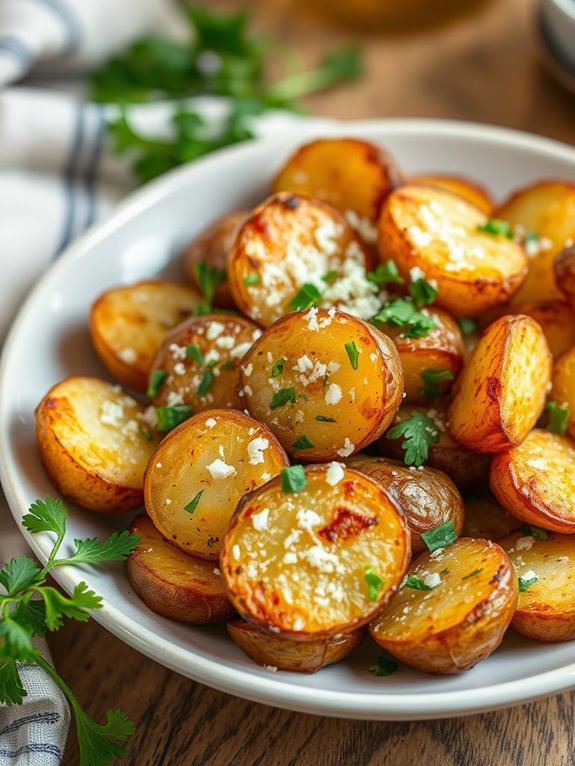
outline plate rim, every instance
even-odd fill
[[[193,649],[176,646],[161,635],[125,616],[119,608],[104,600],[102,608],[92,612],[92,618],[131,647],[172,670],[213,688],[256,702],[303,713],[366,720],[421,720],[469,715],[525,703],[575,686],[575,662],[528,677],[481,688],[412,693],[358,692],[327,690],[315,687],[294,686],[281,682],[281,675],[261,676],[248,669],[232,668],[216,660],[203,657]],[[186,184],[189,174],[210,174],[212,164],[222,163],[228,156],[259,151],[262,144],[281,146],[283,138],[258,139],[225,149],[172,171],[132,193],[109,214],[73,242],[40,278],[23,303],[5,341],[0,362],[0,414],[5,410],[5,385],[12,348],[18,340],[20,326],[37,297],[70,262],[81,259],[94,244],[122,226],[126,221]],[[575,165],[575,147],[547,138],[508,128],[451,120],[408,118],[392,118],[377,120],[336,122],[326,130],[325,124],[318,128],[317,135],[358,135],[363,137],[378,136],[384,140],[387,133],[440,135],[479,140],[499,146],[521,144],[523,148],[560,159],[567,153]],[[9,466],[10,440],[8,427],[0,426],[0,477],[10,509],[20,531],[37,557],[45,564],[51,541],[47,534],[31,535],[19,522],[26,511],[13,483]],[[62,566],[52,573],[59,584],[69,593],[82,578],[82,570]],[[309,140],[312,134],[304,132],[301,140]]]

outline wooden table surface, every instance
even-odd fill
[[[141,766],[257,766],[344,766],[414,764],[453,766],[561,766],[575,763],[575,693],[562,695],[515,709],[452,720],[406,723],[344,721],[292,713],[243,701],[187,680],[136,653],[95,624],[68,624],[50,641],[56,666],[94,716],[102,714],[106,707],[123,707],[138,727],[126,763]],[[542,70],[537,58],[534,30],[535,0],[491,0],[480,13],[437,30],[406,37],[371,37],[362,40],[367,71],[362,81],[310,99],[308,105],[312,113],[342,118],[369,118],[391,116],[425,116],[479,121],[515,127],[575,143],[575,99],[562,91]],[[258,27],[273,33],[300,50],[310,64],[317,59],[319,52],[348,40],[348,36],[295,12],[287,0],[256,0],[242,5],[251,8]],[[65,759],[66,766],[78,764],[75,742],[71,739]],[[236,8],[240,3],[210,1],[210,8]]]

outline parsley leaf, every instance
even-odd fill
[[[281,479],[282,489],[284,493],[296,493],[302,491],[308,484],[308,482],[303,465],[293,465],[282,469],[280,473]]]
[[[0,622],[0,639],[2,639],[1,649],[2,655],[17,660],[29,661],[35,659],[36,651],[32,643],[32,634],[30,629],[15,620],[13,615],[5,613],[3,618]]]
[[[369,667],[369,672],[376,677],[387,677],[397,671],[398,667],[398,663],[395,661],[382,656],[379,656],[376,662]]]
[[[475,576],[480,573],[484,569],[482,568],[477,568],[472,571],[460,579],[465,580]]]
[[[227,277],[225,270],[221,270],[202,261],[195,264],[195,274],[196,280],[202,294],[203,299],[196,309],[196,314],[208,314],[212,312],[214,298],[217,287],[221,284],[226,281]]]
[[[316,421],[333,423],[337,422],[335,418],[321,415],[317,415],[315,418]]]
[[[149,399],[155,398],[158,394],[163,384],[168,376],[168,373],[163,370],[159,369],[155,370],[151,373],[150,380],[146,394]]]
[[[446,381],[454,381],[454,375],[450,370],[440,369],[424,369],[421,374],[424,385],[421,392],[424,397],[431,398],[436,398],[440,396],[442,392],[440,384]]]
[[[101,608],[101,598],[88,588],[85,582],[81,582],[76,585],[71,597],[67,597],[51,586],[44,586],[36,589],[44,601],[46,612],[46,626],[51,631],[57,630],[62,626],[64,617],[82,621],[88,621],[90,617],[87,608]]]
[[[404,280],[400,275],[396,264],[391,260],[389,260],[384,264],[379,265],[375,271],[366,273],[367,280],[379,286],[382,286],[389,283],[403,284]]]
[[[93,564],[110,561],[124,561],[136,548],[140,539],[137,535],[133,535],[126,531],[114,532],[110,537],[103,541],[97,538],[88,538],[83,540],[75,539],[76,550],[72,556],[64,560],[66,564]]]
[[[286,389],[281,389],[275,392],[269,405],[269,410],[274,410],[289,403],[295,404],[296,400],[295,388],[284,388]]]
[[[422,539],[430,552],[449,546],[457,540],[457,533],[452,521],[448,519],[448,521],[428,531],[421,534]]]
[[[261,277],[257,274],[253,274],[248,276],[243,279],[243,284],[246,286],[254,286],[260,283],[261,279]]]
[[[0,570],[0,584],[6,589],[8,597],[14,596],[19,592],[28,588],[42,580],[43,576],[40,569],[33,560],[26,556],[23,556],[17,559],[13,558]]]
[[[86,714],[78,702],[75,703],[69,698],[75,713],[80,751],[81,763],[87,766],[106,766],[116,759],[126,755],[128,749],[122,744],[134,731],[134,725],[122,710],[107,709],[106,714],[106,720],[105,724],[99,724]]]
[[[48,496],[43,500],[37,500],[30,506],[28,514],[24,515],[22,519],[23,525],[30,533],[53,532],[59,537],[63,537],[66,529],[67,508],[61,500],[52,498]]]
[[[439,431],[434,421],[419,411],[415,410],[408,419],[401,422],[388,431],[385,438],[392,439],[403,437],[402,447],[405,451],[404,459],[405,465],[421,466],[427,459],[430,446],[439,442]]]
[[[0,656],[0,702],[7,705],[22,704],[23,700],[27,693],[23,686],[15,660],[10,657]]]
[[[197,392],[199,396],[205,396],[208,391],[212,385],[215,379],[213,372],[209,369],[204,370],[202,379],[198,387],[198,391]]]
[[[523,523],[520,528],[521,534],[528,536],[532,536],[536,539],[541,540],[548,540],[548,532],[543,529],[529,524]]]
[[[433,589],[433,586],[426,585],[423,580],[414,575],[408,575],[404,586],[415,590],[428,591]]]
[[[525,592],[529,590],[538,580],[538,576],[534,575],[533,577],[528,578],[518,577],[518,586],[520,592]]]
[[[338,275],[338,271],[336,270],[331,270],[325,273],[321,278],[323,282],[329,283],[333,281]]]
[[[372,322],[379,323],[384,323],[399,327],[406,327],[401,337],[425,337],[433,329],[437,326],[435,318],[418,312],[413,301],[409,298],[398,297],[383,306],[377,314],[373,317]]]
[[[368,597],[370,601],[377,601],[379,590],[384,586],[384,581],[375,571],[372,566],[365,566],[365,573],[364,578],[368,588]]]
[[[438,289],[424,278],[420,277],[414,281],[409,286],[409,292],[414,301],[416,308],[419,309],[434,302],[438,294]]]
[[[313,448],[313,444],[309,438],[304,434],[295,440],[292,445],[292,449],[298,451]]]
[[[289,302],[289,306],[295,311],[304,310],[314,305],[317,300],[321,297],[321,293],[315,285],[310,283],[304,283],[294,298]]]
[[[193,415],[193,407],[186,405],[176,405],[169,407],[168,406],[156,407],[155,409],[157,420],[156,429],[160,431],[167,431],[171,430],[186,420]]]
[[[204,489],[200,490],[188,504],[184,506],[184,510],[192,515],[196,509],[204,491]]]
[[[548,401],[545,407],[545,412],[548,413],[549,419],[546,429],[552,432],[564,436],[567,432],[569,421],[569,410],[565,407],[561,407],[556,401]]]
[[[198,344],[192,343],[186,347],[185,353],[188,358],[190,358],[200,366],[204,366],[204,360],[202,352]]]
[[[513,227],[506,221],[494,218],[488,220],[485,224],[476,226],[478,231],[492,235],[496,235],[505,237],[509,239],[513,239],[514,235]]]
[[[277,361],[275,362],[272,368],[271,373],[271,377],[273,378],[277,377],[283,373],[284,365],[286,360],[282,357]]]
[[[354,370],[358,370],[359,356],[359,350],[354,340],[345,344],[345,348],[351,365]]]
[[[465,336],[472,334],[477,331],[477,326],[476,322],[468,318],[462,317],[456,319],[462,334]]]

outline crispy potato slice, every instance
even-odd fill
[[[85,508],[104,513],[120,513],[141,505],[143,500],[143,479],[146,466],[159,441],[151,432],[145,418],[145,406],[106,381],[90,377],[70,377],[51,388],[36,409],[36,433],[41,459],[56,488],[63,494]]]
[[[250,321],[242,317],[223,314],[214,314],[194,317],[179,325],[166,336],[155,356],[150,377],[151,393],[155,390],[153,385],[154,374],[167,375],[157,388],[157,392],[151,399],[155,406],[189,405],[197,412],[208,409],[223,408],[241,409],[242,405],[237,389],[239,382],[241,360],[262,331]]]
[[[227,262],[228,256],[240,228],[249,215],[249,211],[237,210],[221,216],[211,223],[194,238],[184,251],[184,267],[187,277],[198,290],[197,267],[202,262],[223,272],[227,271]],[[234,308],[235,306],[227,278],[215,289],[214,304],[221,307]]]
[[[558,288],[570,304],[572,310],[575,311],[575,245],[562,249],[554,259],[554,271],[556,282]]]
[[[146,510],[158,531],[172,543],[188,553],[204,559],[214,560],[218,558],[225,530],[240,498],[278,474],[288,463],[285,453],[269,429],[240,412],[233,410],[212,410],[194,416],[169,433],[151,458],[145,475],[144,488]]]
[[[435,424],[439,435],[439,441],[429,446],[428,457],[426,464],[448,475],[458,488],[474,487],[487,479],[491,457],[486,454],[480,454],[464,447],[453,440],[447,431],[446,420],[446,400],[437,400],[427,407],[411,405],[402,405],[396,414],[391,424],[390,428],[407,419],[411,418],[415,410],[429,417]],[[377,446],[384,455],[403,461],[404,457],[403,438],[390,440],[384,434],[377,442]]]
[[[552,380],[552,388],[551,399],[568,410],[568,433],[575,440],[575,346],[564,353],[556,362],[553,369]]]
[[[369,222],[376,222],[383,200],[390,191],[403,181],[394,160],[380,147],[367,141],[353,138],[326,138],[312,141],[299,148],[277,174],[273,184],[273,192],[287,191],[308,195],[328,203],[343,212],[352,211]]]
[[[427,401],[428,397],[424,396],[424,389],[430,390],[425,381],[423,375],[443,371],[451,374],[451,379],[436,381],[437,394],[444,394],[450,389],[453,381],[459,373],[463,364],[464,350],[463,337],[457,324],[447,312],[434,307],[428,307],[426,312],[435,319],[436,327],[423,337],[411,338],[402,336],[405,331],[405,327],[395,327],[386,325],[384,332],[392,338],[397,346],[403,370],[405,397],[406,403]]]
[[[439,552],[420,554],[408,570],[408,579],[370,625],[370,633],[377,642],[401,661],[423,671],[442,674],[469,669],[492,653],[500,643],[510,623],[517,604],[518,588],[512,567],[505,551],[492,541],[462,538]]]
[[[392,340],[367,323],[341,312],[313,308],[307,311],[293,313],[279,320],[258,339],[244,358],[241,370],[241,382],[246,406],[252,416],[268,426],[288,452],[299,459],[321,461],[347,457],[376,439],[388,425],[400,404],[403,391],[403,378],[398,353]]]
[[[494,207],[493,201],[486,189],[476,182],[461,176],[438,174],[425,174],[411,177],[407,180],[410,185],[420,185],[436,187],[457,194],[462,197],[489,216],[492,214]]]
[[[529,638],[547,642],[557,642],[575,639],[575,539],[570,536],[553,533],[548,534],[545,539],[537,539],[533,536],[515,532],[499,542],[506,551],[518,577],[522,578],[517,609],[513,618],[512,625],[516,630]]]
[[[144,514],[135,518],[130,527],[130,532],[141,537],[138,547],[128,558],[126,564],[127,575],[135,592],[151,610],[161,615],[183,622],[195,624],[224,621],[234,616],[235,611],[225,592],[222,578],[212,562],[194,558],[167,542],[155,528],[148,516]]]
[[[455,385],[454,395],[448,410],[448,429],[451,436],[466,447],[482,452],[491,453],[500,452],[520,443],[534,426],[543,410],[551,373],[552,356],[540,325],[529,317],[521,315],[506,315],[492,323],[484,332],[476,348]]]
[[[382,261],[394,260],[403,277],[407,279],[411,268],[420,267],[428,280],[435,280],[439,291],[437,304],[456,316],[473,317],[493,307],[508,301],[524,279],[527,272],[527,259],[520,245],[504,236],[485,233],[478,229],[489,221],[483,212],[459,196],[433,187],[415,186],[403,186],[391,193],[384,204],[379,223],[378,253]]]
[[[365,475],[337,464],[326,466],[310,466],[305,469],[307,485],[299,491],[286,492],[282,488],[282,478],[278,477],[242,499],[226,533],[220,565],[232,603],[243,618],[267,630],[300,640],[315,640],[351,631],[367,623],[395,591],[407,567],[410,554],[409,529],[402,513],[381,486]]]
[[[190,287],[166,281],[144,281],[138,283],[113,289],[102,294],[92,306],[90,317],[90,333],[95,349],[109,372],[124,385],[145,392],[154,355],[166,334],[174,327],[188,317],[200,301],[200,295]]]
[[[517,313],[525,314],[532,317],[541,327],[544,333],[551,351],[554,358],[558,357],[570,348],[575,345],[575,315],[568,304],[563,301],[550,301],[541,303],[517,305],[516,309]]]
[[[311,641],[298,641],[262,630],[240,618],[227,623],[227,629],[234,643],[254,662],[271,670],[279,670],[295,672],[314,673],[327,665],[339,662],[362,643],[366,634],[366,628],[359,628],[350,632]]]
[[[400,462],[380,457],[374,457],[363,455],[356,455],[348,461],[349,467],[361,472],[378,482],[396,502],[405,515],[411,534],[411,545],[412,555],[428,549],[421,534],[432,530],[448,521],[452,522],[458,535],[462,530],[464,518],[463,501],[456,487],[446,474],[428,467],[415,472]]]
[[[575,534],[575,506],[573,502],[575,495],[575,443],[568,438],[542,429],[534,429],[521,444],[494,457],[490,468],[490,487],[502,506],[519,519],[552,531]]]
[[[462,537],[483,538],[488,539],[496,542],[513,531],[517,530],[520,525],[520,521],[506,511],[489,492],[464,497],[464,504],[465,514],[462,533]]]
[[[336,307],[367,319],[374,315],[380,307],[379,287],[366,279],[366,274],[373,266],[373,260],[341,213],[325,203],[295,194],[282,193],[271,197],[254,210],[239,232],[228,263],[230,284],[235,301],[240,310],[263,327],[267,327],[280,317],[296,308],[305,308],[313,302],[326,307]],[[299,297],[304,285],[311,285],[312,294],[307,302]]]

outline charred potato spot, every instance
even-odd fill
[[[503,507],[520,520],[554,531],[575,534],[575,508],[572,501],[575,496],[575,443],[570,439],[545,430],[534,429],[521,444],[494,457],[491,467],[490,478],[491,489]]]
[[[493,201],[487,191],[480,185],[476,182],[463,177],[439,174],[432,175],[421,175],[412,177],[408,180],[410,185],[419,185],[436,187],[458,195],[462,197],[489,216],[492,214],[494,207]]]
[[[90,320],[90,333],[94,347],[108,371],[124,385],[145,392],[154,355],[165,336],[175,326],[188,318],[200,301],[200,295],[191,288],[175,283],[160,281],[144,281],[132,285],[120,287],[107,291],[96,300],[91,309]]]
[[[370,626],[370,632],[373,638],[392,654],[405,663],[427,672],[446,673],[469,669],[493,652],[501,641],[516,608],[518,587],[509,559],[501,547],[490,541],[461,538],[452,545],[433,553],[422,553],[412,564],[407,573],[408,578],[397,593],[377,616]],[[421,583],[423,588],[412,587],[415,582]]]
[[[467,496],[464,499],[465,516],[461,536],[488,539],[496,542],[513,531],[519,528],[521,522],[506,511],[490,493]]]
[[[457,316],[472,317],[509,300],[527,274],[526,256],[519,245],[506,237],[482,232],[479,228],[487,223],[488,218],[483,212],[459,196],[432,187],[404,186],[391,193],[385,202],[380,219],[378,245],[380,260],[394,260],[402,276],[407,279],[412,268],[420,267],[428,278],[436,281],[439,292],[437,304]]]
[[[241,500],[227,533],[221,558],[221,568],[231,599],[239,613],[247,620],[273,633],[280,632],[304,642],[350,631],[366,623],[394,591],[406,568],[409,556],[409,531],[401,513],[382,488],[366,476],[349,469],[336,474],[329,467],[315,466],[306,469],[307,486],[297,493],[285,493],[278,478]],[[325,534],[341,506],[354,515],[353,532],[345,525],[346,534]],[[369,587],[366,572],[374,572],[374,589]]]
[[[550,301],[541,303],[517,305],[517,313],[528,315],[540,325],[546,338],[553,357],[556,358],[575,345],[575,315],[567,303],[560,301]]]
[[[541,327],[529,317],[521,315],[505,315],[488,327],[456,383],[454,395],[448,411],[448,427],[450,435],[457,441],[467,447],[481,452],[492,453],[500,452],[520,443],[533,427],[543,410],[551,373],[551,354]]]
[[[252,416],[269,427],[287,451],[299,460],[321,461],[346,457],[373,441],[385,430],[400,404],[403,388],[403,380],[398,353],[391,339],[358,319],[334,310],[311,309],[288,315],[266,330],[245,356],[241,371],[241,382],[246,406]]]
[[[151,458],[145,475],[144,488],[146,510],[158,531],[187,553],[206,559],[217,559],[227,525],[241,497],[278,474],[288,463],[285,453],[272,434],[265,427],[240,412],[232,410],[211,410],[191,418],[172,431],[162,442]]]
[[[256,325],[242,317],[234,317],[223,314],[194,317],[176,327],[164,340],[155,356],[152,367],[151,380],[155,371],[163,371],[167,376],[152,400],[154,406],[175,406],[185,404],[193,407],[194,411],[223,408],[241,409],[242,403],[237,391],[239,382],[241,360],[256,339],[261,335],[261,331]]]
[[[571,437],[575,439],[575,345],[563,354],[556,362],[553,369],[551,399],[568,410],[568,432]]]

